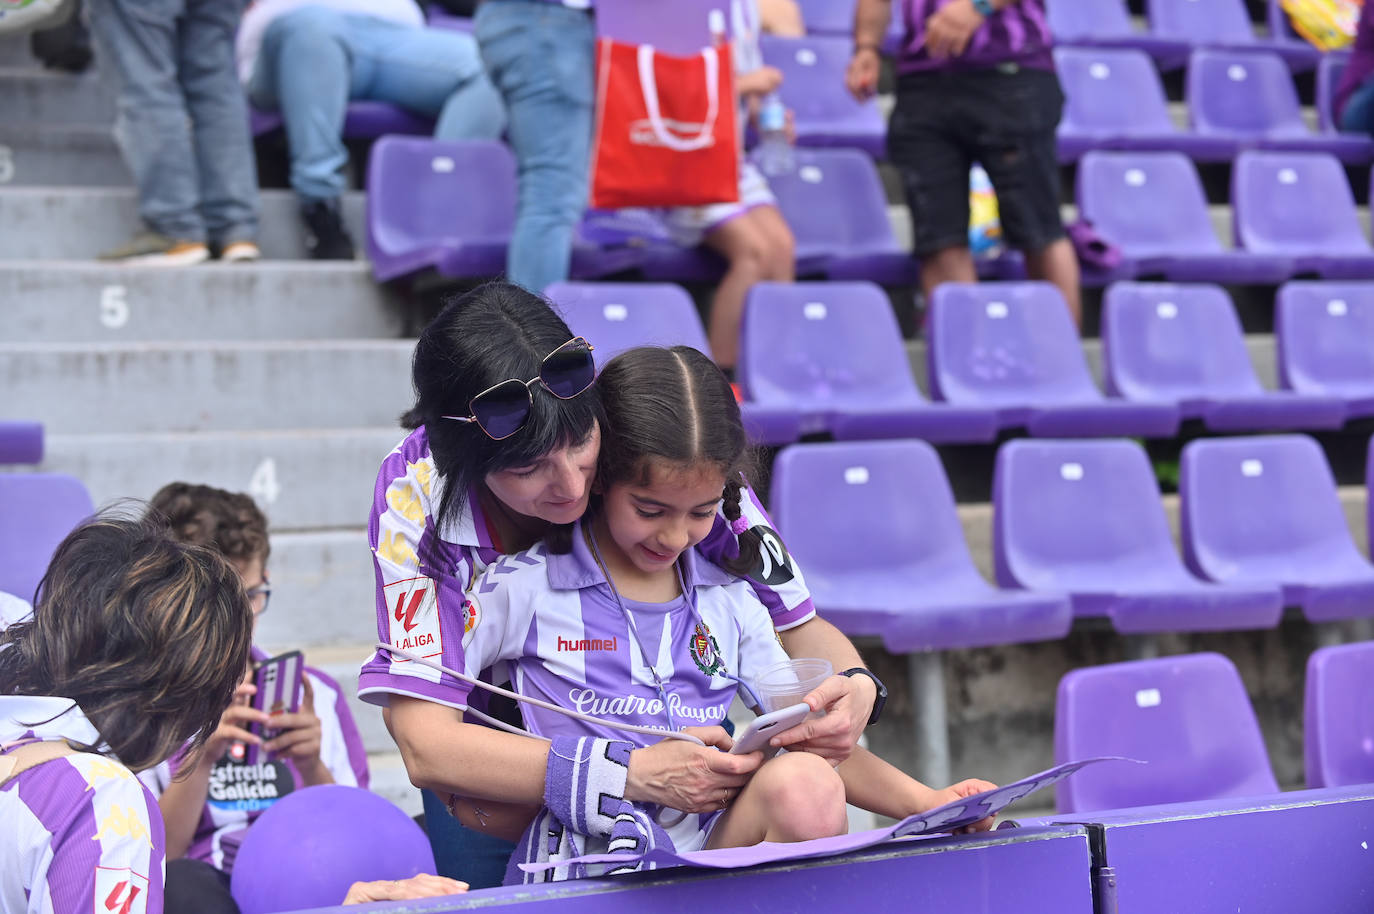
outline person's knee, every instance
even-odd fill
[[[826,759],[808,752],[787,752],[768,762],[754,777],[761,792],[760,801],[770,818],[768,832],[779,840],[799,841],[842,834],[846,827],[846,802],[844,785],[839,775]]]
[[[757,233],[748,233],[734,239],[725,248],[723,253],[729,263],[729,268],[755,281],[765,279],[771,270],[772,255],[767,238]]]

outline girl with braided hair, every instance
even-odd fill
[[[601,719],[588,721],[522,702],[525,728],[549,741],[542,809],[520,839],[506,882],[522,878],[516,864],[567,860],[590,853],[625,852],[641,855],[653,846],[682,851],[821,838],[846,832],[846,800],[899,818],[992,786],[973,780],[942,791],[928,789],[860,748],[838,768],[814,752],[789,752],[764,762],[760,754],[718,756],[735,773],[704,799],[682,783],[682,793],[665,802],[631,777],[633,757],[659,742],[657,735],[622,730],[604,721],[664,731],[685,731],[710,746],[728,750],[733,743],[721,726],[736,694],[757,705],[745,684],[768,667],[787,660],[766,607],[741,572],[755,568],[765,544],[742,510],[749,452],[739,410],[726,377],[704,354],[682,347],[630,349],[607,364],[597,382],[606,416],[591,503],[584,518],[553,531],[535,547],[490,565],[468,593],[475,622],[464,643],[468,676],[503,661],[508,664],[515,692]],[[728,521],[724,534],[735,539],[734,558],[717,568],[693,549],[713,533],[719,511]],[[556,869],[559,878],[600,873],[577,865]],[[639,866],[631,860],[613,871]]]

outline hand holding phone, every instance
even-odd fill
[[[253,697],[252,706],[270,717],[284,713],[294,713],[300,709],[303,685],[304,664],[302,653],[298,649],[263,661],[255,666],[254,681],[257,690]],[[271,739],[275,734],[270,725],[252,724],[249,729],[265,741]],[[245,764],[254,765],[260,761],[261,749],[256,745],[248,745],[246,749]]]
[[[745,754],[763,749],[766,758],[770,758],[779,750],[768,745],[769,739],[774,735],[789,729],[802,723],[810,713],[810,708],[805,702],[794,705],[761,715],[753,719],[735,736],[731,754]]]

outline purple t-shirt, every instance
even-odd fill
[[[477,610],[467,596],[479,574],[502,555],[490,534],[478,500],[471,492],[463,511],[455,513],[440,531],[432,519],[443,494],[444,481],[435,468],[424,428],[417,429],[401,442],[381,464],[368,526],[376,576],[378,639],[454,670],[466,668],[464,653],[477,621]],[[742,499],[742,512],[766,542],[757,567],[749,572],[750,584],[779,631],[799,626],[815,615],[810,593],[752,489]],[[363,665],[359,682],[359,698],[384,706],[393,692],[453,706],[464,703],[468,685],[423,665],[379,650]],[[733,557],[738,544],[725,520],[718,516],[710,533],[696,551],[716,565]],[[430,556],[433,565],[422,565],[421,556]]]
[[[1349,62],[1343,72],[1333,99],[1333,118],[1338,126],[1351,95],[1374,74],[1374,2],[1366,0],[1361,11]]]
[[[896,0],[901,3],[905,28],[897,63],[898,74],[922,72],[987,68],[1007,63],[1047,70],[1053,70],[1052,39],[1044,8],[1044,0],[1020,0],[994,13],[973,35],[963,53],[957,57],[937,59],[930,56],[924,47],[927,20],[951,0]]]
[[[85,752],[68,755],[26,769],[0,789],[0,911],[30,911],[48,914],[107,910],[127,914],[162,911],[165,868],[165,841],[163,821],[156,801],[125,766],[112,757]],[[102,742],[98,733],[71,700],[54,697],[0,696],[0,744],[30,739],[68,739],[85,746]]]

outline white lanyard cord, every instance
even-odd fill
[[[613,721],[575,711],[490,684],[384,642],[375,642],[376,648],[464,681],[493,693],[584,721],[619,730],[672,739],[677,739],[704,746],[704,742],[692,735],[679,731],[665,730]],[[459,708],[507,732],[544,739],[512,725],[498,720],[464,705]]]

